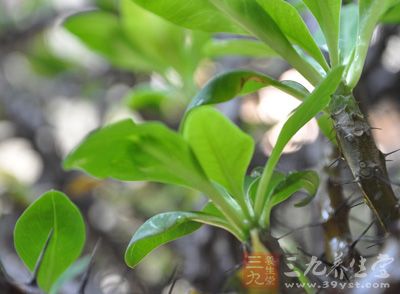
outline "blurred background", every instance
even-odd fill
[[[213,36],[203,33],[183,30],[148,13],[127,0],[0,0],[0,260],[10,275],[21,282],[30,276],[13,249],[12,233],[16,219],[27,206],[46,190],[53,189],[64,191],[81,209],[87,223],[88,239],[83,257],[90,255],[96,243],[101,239],[86,293],[167,293],[174,281],[174,293],[189,293],[195,289],[201,293],[235,293],[235,272],[242,260],[242,249],[233,237],[224,232],[205,227],[194,234],[151,253],[137,269],[131,270],[125,264],[123,258],[124,251],[133,233],[148,218],[157,213],[173,210],[193,210],[201,207],[206,200],[196,192],[184,188],[144,182],[124,183],[109,180],[101,181],[79,172],[65,172],[61,165],[63,158],[88,132],[105,124],[131,116],[135,121],[160,120],[172,128],[177,128],[184,109],[198,89],[214,74],[233,68],[252,68],[282,79],[293,79],[313,90],[301,76],[271,52],[250,46],[245,54],[233,46],[231,37],[223,35]],[[400,148],[400,33],[399,26],[387,25],[377,28],[362,80],[356,93],[369,117],[378,145],[384,153]],[[264,164],[276,141],[280,130],[287,117],[300,102],[276,89],[264,88],[256,94],[221,105],[220,110],[253,136],[258,145],[251,167],[255,168]],[[302,251],[319,256],[324,252],[324,198],[327,192],[322,184],[318,198],[305,208],[293,208],[296,197],[274,211],[274,235],[290,248],[300,247]],[[316,121],[311,121],[292,139],[278,168],[284,171],[312,168],[319,170],[324,180],[324,168],[332,161],[329,140],[320,134]],[[370,211],[365,205],[359,204],[351,208],[350,227],[353,236],[359,236],[371,221]],[[361,252],[376,254],[377,229],[373,228],[356,244]],[[390,156],[389,168],[393,181],[399,179],[400,152]],[[76,293],[80,280],[78,275],[62,285],[58,293]],[[361,196],[355,186],[346,185],[344,194],[356,201]],[[309,15],[303,15],[310,27],[316,32],[315,22]],[[348,182],[352,180],[344,171],[339,181]]]

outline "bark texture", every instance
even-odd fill
[[[334,94],[330,106],[330,111],[336,131],[337,140],[340,151],[345,159],[351,170],[355,180],[361,189],[365,200],[376,216],[379,222],[386,231],[389,232],[394,223],[399,220],[400,215],[398,201],[394,193],[389,181],[385,157],[383,153],[378,149],[371,133],[371,128],[364,114],[362,113],[356,100],[352,94]]]

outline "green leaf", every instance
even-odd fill
[[[56,191],[49,191],[40,197],[27,208],[17,221],[14,232],[14,243],[17,253],[29,270],[33,271],[45,244],[52,230],[51,239],[43,258],[38,275],[38,283],[41,289],[48,291],[54,283],[67,268],[78,258],[81,253],[85,243],[85,227],[83,219],[77,207],[71,202],[67,196],[60,192]]]
[[[260,222],[269,225],[271,211],[273,207],[283,202],[289,198],[295,193],[304,190],[308,195],[301,201],[294,205],[298,207],[307,205],[313,198],[318,190],[319,182],[319,178],[317,173],[313,171],[292,172],[287,175],[274,170],[266,192],[265,193],[265,197],[267,200],[266,204],[263,209],[262,214],[260,218]],[[254,203],[261,176],[256,176],[252,181],[248,187],[247,192],[253,204]]]
[[[358,11],[358,5],[352,3],[342,7],[341,15],[340,38],[339,43],[340,51],[340,55],[342,64],[347,64],[355,47],[357,39],[358,27],[359,18]]]
[[[303,171],[301,172],[292,172],[286,177],[284,181],[280,182],[278,186],[274,189],[273,194],[270,200],[270,204],[269,204],[271,208],[283,202],[289,198],[295,193],[299,191],[304,190],[308,196],[294,206],[300,207],[307,205],[314,197],[318,191],[319,183],[319,178],[318,174],[314,171]]]
[[[244,56],[261,58],[272,57],[279,57],[279,55],[264,43],[257,40],[247,39],[233,39],[211,40],[205,44],[204,49],[204,54],[209,57],[213,58],[231,56]]]
[[[73,151],[68,155],[64,162],[64,169],[79,168],[99,178],[106,178],[111,177],[119,180],[130,181],[153,181],[184,186],[202,191],[213,201],[229,220],[239,228],[245,225],[240,208],[232,197],[225,197],[218,188],[213,185],[208,179],[189,145],[180,134],[170,130],[160,123],[147,123],[136,125],[130,120],[124,120],[93,132]]]
[[[238,230],[228,221],[224,215],[215,205],[212,201],[209,201],[204,207],[201,212],[202,214],[197,215],[197,221],[202,223],[221,228],[229,232],[235,236],[238,240],[243,242],[247,239],[246,234],[247,233],[241,230]]]
[[[159,109],[161,104],[166,101],[170,101],[171,99],[169,91],[163,90],[154,89],[149,85],[139,85],[134,88],[125,96],[124,100],[125,104],[133,110],[139,110],[149,108]]]
[[[123,69],[139,71],[153,71],[151,70],[164,71],[163,67],[156,63],[153,63],[147,59],[147,57],[133,47],[131,45],[121,28],[120,21],[116,15],[107,12],[99,11],[90,11],[88,12],[80,13],[67,18],[64,23],[64,27],[88,47],[108,60],[112,64]]]
[[[318,125],[323,135],[327,138],[337,147],[336,134],[334,131],[334,125],[333,121],[328,113],[324,112],[317,118]]]
[[[209,32],[232,32],[237,33],[242,31],[238,26],[233,23],[223,14],[212,5],[209,0],[198,0],[194,1],[180,0],[170,0],[166,1],[162,0],[132,0],[137,4],[150,11],[180,26],[194,30],[197,30]]]
[[[234,196],[242,206],[243,210],[247,208],[243,197],[244,193],[243,187],[245,175],[253,154],[254,146],[253,139],[242,131],[215,109],[206,106],[192,110],[187,117],[184,126],[183,135],[190,145],[200,163],[208,178],[218,183],[226,188],[230,194]]]
[[[396,24],[400,22],[400,4],[397,4],[397,5],[393,7],[388,11],[383,16],[380,21],[384,23],[392,24]]]
[[[131,240],[125,253],[125,261],[127,265],[133,268],[148,254],[159,246],[177,239],[181,238],[194,232],[200,228],[202,224],[192,221],[193,214],[188,212],[167,212],[152,217],[148,220],[136,231]]]
[[[322,78],[318,71],[309,63],[295,50],[290,42],[274,20],[262,8],[259,4],[254,1],[232,0],[209,0],[223,12],[230,16],[232,20],[236,22],[245,30],[265,43],[277,53],[281,55],[285,60],[295,68],[306,78],[313,84],[317,84]]]
[[[162,245],[190,234],[194,232],[200,228],[202,224],[210,224],[219,227],[230,229],[230,226],[221,218],[215,215],[203,212],[166,212],[152,217],[148,220],[136,231],[131,240],[125,253],[125,261],[127,265],[133,268],[148,254],[155,249]],[[219,214],[217,209],[210,203],[204,210]]]
[[[256,0],[273,19],[285,35],[295,44],[299,46],[312,57],[327,71],[329,67],[326,62],[325,58],[312,36],[309,30],[296,8],[289,3],[283,0]]]
[[[121,16],[121,28],[133,46],[150,60],[154,63],[162,64],[162,67],[166,69],[173,67],[176,71],[182,75],[186,73],[193,75],[193,72],[197,66],[199,61],[203,57],[196,51],[201,51],[202,43],[206,41],[210,38],[209,34],[198,32],[190,32],[169,22],[162,18],[144,9],[130,0],[122,0],[120,4]]]
[[[105,127],[92,133],[73,151],[69,154],[64,163],[65,169],[79,168],[99,178],[111,177],[116,179],[128,181],[140,181],[147,180],[186,186],[202,190],[203,184],[207,179],[188,145],[180,135],[170,130],[160,123],[148,123],[136,125],[129,119]]]
[[[260,216],[266,202],[266,196],[265,192],[268,188],[275,167],[278,162],[284,148],[293,136],[309,121],[321,111],[329,104],[332,95],[337,89],[341,81],[342,75],[344,68],[342,67],[337,67],[330,72],[326,78],[303,102],[294,112],[285,123],[280,133],[275,146],[269,158],[258,188],[256,198],[255,209],[256,215]]]
[[[359,0],[359,27],[358,36],[354,52],[348,66],[346,74],[346,80],[347,84],[350,88],[354,88],[360,79],[372,36],[375,29],[380,20],[387,11],[394,5],[399,3],[399,0],[383,0],[379,1],[367,0]]]
[[[266,192],[266,199],[270,199],[272,196],[272,194],[277,186],[286,179],[286,175],[283,173],[275,170],[272,175],[270,183]],[[256,199],[256,195],[261,176],[261,174],[253,178],[252,181],[248,187],[247,192],[248,196],[251,200],[253,205],[254,205]],[[264,169],[261,169],[261,173],[262,171]]]
[[[331,61],[332,66],[335,66],[339,64],[339,36],[340,20],[341,0],[303,0],[315,17],[319,24],[324,34],[329,50]]]
[[[203,105],[222,103],[230,100],[238,96],[249,94],[267,86],[273,86],[299,99],[302,99],[308,95],[307,90],[300,84],[290,81],[286,81],[280,82],[272,78],[261,73],[245,70],[238,70],[236,71],[226,72],[215,77],[209,81],[206,85],[194,98],[188,108],[188,110]]]

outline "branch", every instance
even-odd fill
[[[388,179],[388,174],[386,166],[385,156],[377,147],[371,133],[371,128],[366,118],[361,111],[353,95],[351,94],[338,94],[333,95],[330,107],[331,116],[334,122],[337,133],[337,139],[340,150],[350,168],[355,179],[363,193],[364,199],[376,216],[379,222],[386,232],[390,231],[393,224],[400,219],[400,213],[397,199],[390,184],[382,179]]]
[[[350,263],[353,258],[357,258],[359,254],[355,248],[351,246],[353,242],[349,224],[349,215],[351,208],[349,201],[344,195],[343,186],[336,184],[341,177],[341,167],[339,163],[338,164],[329,166],[324,169],[328,177],[326,184],[327,197],[321,200],[323,218],[326,213],[329,217],[325,217],[322,226],[325,236],[325,257],[329,262],[334,263],[336,257],[341,253],[343,254],[342,258],[346,264]],[[340,156],[338,148],[334,147],[332,157],[338,157]]]

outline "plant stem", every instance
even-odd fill
[[[327,261],[333,264],[336,258],[342,254],[342,259],[345,263],[347,267],[353,258],[359,260],[359,255],[356,249],[352,247],[353,242],[349,224],[350,204],[344,194],[343,187],[337,184],[341,179],[341,167],[340,162],[333,166],[325,166],[324,170],[328,177],[325,184],[326,188],[327,196],[321,199],[321,211],[323,222],[322,227],[324,231],[325,241],[325,257]],[[339,151],[335,145],[333,147],[331,159],[334,160],[340,156]]]
[[[206,185],[203,191],[208,197],[218,208],[221,212],[227,219],[237,231],[246,233],[250,224],[250,220],[246,218],[240,206],[228,193],[224,193],[222,190],[218,189],[212,185]]]
[[[338,145],[341,152],[351,170],[356,182],[362,190],[365,201],[373,211],[385,231],[389,231],[392,224],[400,219],[400,215],[398,201],[389,182],[388,174],[386,166],[385,156],[377,147],[371,133],[371,128],[366,118],[361,111],[353,94],[342,90],[333,95],[329,109],[335,126]]]

